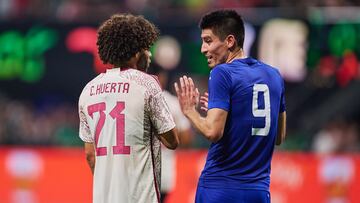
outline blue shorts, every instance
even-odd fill
[[[270,193],[267,191],[261,190],[239,189],[225,189],[207,188],[199,186],[198,185],[195,199],[195,203],[269,203],[271,202],[270,197]]]

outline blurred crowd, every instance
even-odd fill
[[[78,119],[77,108],[72,104],[64,102],[41,102],[38,104],[31,102],[10,99],[1,95],[0,100],[0,145],[5,144],[14,145],[12,144],[29,145],[59,145],[70,146],[83,144],[78,137]]]
[[[360,0],[308,0],[298,1],[276,0],[189,0],[0,0],[0,17],[3,19],[35,19],[39,18],[54,19],[64,21],[78,21],[97,22],[106,18],[112,13],[121,12],[132,12],[141,14],[158,19],[173,13],[188,14],[184,17],[197,17],[205,11],[218,8],[236,8],[259,7],[291,7],[301,9],[314,6],[318,7],[329,6],[333,7],[346,6],[360,6]]]
[[[352,122],[348,122],[341,120],[336,121],[332,121],[326,124],[323,129],[322,129],[314,136],[313,147],[313,151],[320,153],[318,154],[340,153],[356,151],[359,151],[360,148],[359,143],[359,127],[356,123]]]

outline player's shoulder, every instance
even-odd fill
[[[87,83],[84,87],[81,94],[82,94],[87,90],[98,80],[104,76],[104,73],[101,73]]]
[[[85,104],[88,99],[89,92],[92,85],[98,80],[102,77],[103,77],[104,73],[101,73],[87,83],[82,90],[79,97],[79,104]]]
[[[281,75],[278,68],[275,67],[271,65],[266,63],[259,60],[258,59],[259,64],[265,69],[269,72],[278,76],[281,77]]]
[[[213,69],[216,69],[220,71],[225,71],[229,69],[231,65],[228,63],[224,63],[216,65]]]
[[[232,68],[227,65],[229,64],[224,63],[223,64],[219,64],[214,67],[211,71],[210,73],[209,82],[212,81],[211,83],[216,83],[220,82],[221,83],[225,83],[230,86],[231,86],[233,79],[234,76],[232,72]]]
[[[160,85],[158,78],[156,75],[149,74],[145,72],[138,70],[134,69],[132,70],[136,76],[136,81],[143,85],[144,84],[155,84]]]
[[[159,85],[160,87],[160,82],[158,76],[150,74],[144,73],[145,74],[148,76],[151,83],[155,83]]]
[[[231,71],[231,66],[230,68],[229,64],[225,63],[221,64],[219,64],[215,66],[215,67],[211,69],[210,74],[229,74],[230,69]]]
[[[152,94],[155,94],[161,91],[161,89],[159,81],[157,77],[157,76],[149,74],[145,72],[134,69],[133,69],[131,74],[132,74],[131,80],[137,84],[138,85],[143,87],[144,89]]]
[[[106,73],[101,73],[99,74],[94,78],[88,82],[86,86],[90,86],[98,80],[102,78],[105,74]]]

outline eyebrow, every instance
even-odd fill
[[[209,36],[201,36],[201,38],[205,40],[206,39],[211,39],[211,37]]]

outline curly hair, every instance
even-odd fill
[[[122,66],[140,51],[149,49],[152,44],[156,41],[159,35],[159,31],[157,27],[142,16],[135,16],[131,14],[115,14],[101,25],[98,30],[97,46],[99,55],[104,64],[111,64],[117,66]]]

